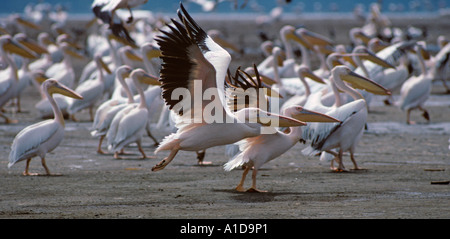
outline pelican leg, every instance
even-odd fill
[[[0,112],[0,117],[4,118],[5,120],[5,124],[18,123],[18,120],[8,118],[8,117],[1,113]]]
[[[406,122],[408,125],[415,124],[415,122],[410,120],[410,114],[412,110],[413,109],[408,109],[407,112],[407,117]]]
[[[100,136],[98,147],[97,150],[98,155],[99,154],[105,154],[103,150],[101,148],[102,143],[104,139],[105,135],[104,135]]]
[[[333,155],[335,157],[331,160],[330,165],[331,170],[335,171],[336,170],[338,169],[334,167],[334,161],[338,162],[339,164],[339,158],[338,160],[339,155],[335,152],[331,150],[326,150],[328,151],[324,151],[326,152]]]
[[[247,190],[247,192],[256,192],[260,193],[269,192],[267,191],[260,190],[256,188],[256,178],[258,170],[254,168],[253,167],[252,176],[252,187]]]
[[[129,11],[130,15],[129,18],[128,18],[126,23],[128,24],[132,23],[134,19],[133,16],[132,11],[130,7],[127,7]]]
[[[173,148],[168,157],[167,157],[162,160],[152,168],[152,171],[158,171],[164,169],[174,158],[179,150],[179,149],[178,145],[177,147]]]
[[[159,144],[159,143],[156,138],[152,135],[149,129],[147,128],[146,130],[147,134],[154,142],[154,146],[158,146]]]
[[[199,150],[201,151],[196,151],[198,161],[198,165],[210,165],[213,163],[208,161],[207,162],[203,161],[205,156],[206,150]]]
[[[354,167],[352,170],[365,170],[367,169],[363,168],[358,167],[358,166],[355,159],[354,154],[354,152],[352,148],[350,151],[350,157],[353,163]]]
[[[337,160],[338,164],[339,164],[337,168],[334,169],[335,172],[346,172],[347,170],[345,168],[343,164],[343,159],[342,161],[343,155],[343,151],[344,150],[340,149],[338,155],[335,159]]]
[[[24,176],[34,176],[39,174],[36,173],[30,173],[29,170],[29,165],[32,158],[28,158],[26,161],[26,165],[25,170],[23,173]]]
[[[422,116],[429,122],[430,121],[430,117],[428,111],[422,107],[420,106],[419,108],[422,112],[423,110],[423,112]]]
[[[235,190],[240,192],[244,192],[245,190],[243,186],[245,181],[246,176],[248,173],[251,167],[249,166],[245,166],[245,168],[243,172],[241,180],[237,187],[236,186]]]
[[[89,107],[89,111],[90,119],[92,122],[94,119],[93,107],[91,107],[93,106]]]
[[[138,149],[140,152],[142,156],[141,158],[144,159],[149,158],[147,159],[157,158],[154,156],[146,156],[146,155],[143,149],[142,150],[141,142],[137,142]]]

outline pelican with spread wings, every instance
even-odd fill
[[[172,24],[167,26],[169,30],[160,30],[164,34],[155,38],[161,50],[162,67],[160,73],[160,78],[162,90],[162,96],[169,108],[177,114],[176,126],[178,128],[176,132],[165,137],[154,153],[170,149],[170,154],[151,169],[154,171],[162,170],[173,160],[179,150],[194,151],[199,151],[216,146],[230,144],[248,137],[260,135],[263,127],[275,123],[285,127],[306,125],[304,122],[291,118],[267,112],[258,108],[245,108],[234,113],[227,107],[224,86],[228,68],[231,58],[230,54],[216,43],[206,33],[194,20],[185,9],[181,3],[178,12],[179,21],[172,19]]]

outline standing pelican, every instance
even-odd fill
[[[354,165],[355,170],[360,169],[357,164],[354,158],[354,151],[363,133],[368,113],[367,110],[367,103],[359,92],[353,88],[365,89],[378,94],[391,94],[386,89],[372,81],[351,71],[348,67],[341,65],[333,68],[332,73],[332,85],[336,98],[336,106],[332,107],[327,107],[321,106],[315,108],[311,107],[311,109],[324,113],[341,121],[341,123],[327,124],[321,124],[313,123],[304,128],[303,139],[307,140],[311,140],[311,145],[304,149],[303,152],[306,155],[311,155],[317,152],[326,152],[334,155],[339,165],[336,171],[344,171],[345,169],[342,163],[342,158],[343,152],[349,151],[351,159]],[[341,106],[338,89],[350,94],[355,100]],[[310,101],[304,107],[308,108],[311,103],[315,105],[314,98],[310,98]],[[339,154],[331,150],[339,148]],[[351,87],[343,82],[343,80],[350,83]]]
[[[139,68],[132,71],[130,75],[141,98],[140,103],[138,104],[130,104],[116,115],[111,123],[106,136],[108,140],[108,149],[114,153],[114,158],[119,158],[118,153],[126,146],[132,143],[137,143],[138,148],[142,155],[142,159],[147,157],[141,146],[142,137],[148,122],[148,110],[143,89],[142,90],[141,83],[150,84],[159,84],[156,78],[147,74],[144,70]]]
[[[38,175],[29,172],[29,164],[32,158],[38,156],[41,158],[42,165],[45,169],[47,175],[52,175],[49,170],[46,164],[45,157],[47,153],[55,149],[61,142],[64,136],[64,127],[65,125],[63,116],[52,96],[55,92],[76,99],[82,99],[82,97],[72,90],[52,79],[48,79],[42,84],[42,88],[50,102],[53,108],[54,114],[54,119],[44,121],[28,126],[18,133],[13,142],[11,148],[8,167],[10,167],[16,163],[23,160],[27,160],[24,175]]]
[[[295,145],[302,137],[302,127],[290,127],[288,134],[280,131],[273,134],[264,134],[254,137],[246,138],[240,142],[240,149],[242,152],[235,156],[223,166],[227,172],[239,166],[246,165],[240,182],[236,188],[237,191],[245,191],[243,187],[246,176],[250,169],[252,168],[252,187],[246,191],[249,192],[267,192],[256,189],[256,175],[261,166],[283,154]],[[291,105],[285,109],[283,115],[304,121],[311,122],[340,122],[337,120],[320,113],[307,110],[300,106]]]
[[[426,54],[423,48],[420,44],[416,44],[415,49],[417,57],[418,57],[421,69],[421,74],[417,76],[412,76],[404,82],[400,90],[400,98],[397,103],[401,110],[406,111],[406,124],[414,124],[415,122],[410,120],[410,114],[412,110],[417,109],[423,111],[423,117],[428,121],[430,121],[430,117],[428,111],[424,108],[424,104],[429,97],[431,90],[432,82],[433,78],[429,71],[426,68],[423,55]]]
[[[103,62],[100,55],[95,55],[95,61],[97,65],[97,77],[92,79],[87,80],[77,86],[75,90],[77,93],[83,96],[83,100],[74,100],[69,102],[68,112],[73,121],[78,121],[75,117],[75,113],[87,108],[89,109],[90,117],[91,122],[94,118],[93,109],[96,104],[102,97],[105,91],[105,84],[104,80],[105,74],[103,73],[103,69],[107,74],[111,74],[111,72],[107,65]]]
[[[131,104],[134,103],[133,96],[129,89],[129,88],[124,79],[130,75],[132,68],[126,65],[123,65],[116,69],[116,77],[126,92],[127,98],[114,99],[110,99],[102,103],[97,109],[94,117],[93,124],[91,128],[91,135],[95,137],[100,136],[97,152],[98,154],[105,154],[101,148],[102,143],[105,136],[114,117],[119,111],[127,106],[127,104]]]
[[[0,72],[0,109],[10,100],[14,97],[17,91],[19,82],[17,65],[15,63],[11,58],[8,53],[14,53],[19,55],[30,59],[35,58],[35,55],[29,51],[22,45],[21,45],[16,41],[9,35],[5,35],[0,37],[0,52],[3,62],[7,63],[8,67]],[[0,117],[4,118],[7,123],[12,123],[16,121],[10,119],[2,113],[0,111]]]
[[[229,53],[212,40],[187,12],[181,3],[178,15],[181,23],[172,19],[173,25],[168,25],[171,31],[160,31],[164,34],[156,39],[160,47],[162,55],[161,86],[163,90],[162,95],[166,103],[177,115],[177,132],[165,137],[154,153],[164,150],[170,150],[170,154],[151,169],[155,171],[162,170],[173,160],[179,150],[194,151],[199,151],[216,146],[230,144],[245,138],[260,135],[263,125],[269,125],[272,120],[277,120],[280,126],[296,126],[305,125],[305,123],[291,118],[269,113],[258,108],[245,108],[233,114],[227,106],[224,91],[224,83],[231,57]]]

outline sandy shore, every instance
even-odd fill
[[[22,176],[25,165],[23,161],[7,169],[9,147],[16,134],[26,126],[40,120],[34,106],[40,95],[32,88],[27,89],[22,100],[24,112],[15,114],[19,124],[0,125],[0,178],[0,218],[105,218],[257,218],[261,219],[276,218],[328,219],[359,218],[450,218],[450,185],[435,184],[431,182],[450,180],[450,152],[449,148],[450,126],[450,95],[443,95],[441,84],[436,84],[428,106],[432,122],[427,125],[418,112],[411,115],[420,124],[409,126],[405,124],[405,114],[395,107],[382,105],[380,97],[372,101],[368,127],[357,149],[356,157],[359,165],[367,170],[344,173],[331,173],[328,162],[322,162],[316,157],[304,157],[300,152],[304,145],[298,144],[280,157],[264,166],[258,177],[258,186],[270,193],[257,194],[237,192],[233,190],[239,181],[242,170],[225,172],[221,166],[228,160],[224,154],[224,146],[207,150],[206,160],[212,162],[211,166],[196,166],[196,155],[192,152],[180,152],[172,163],[161,172],[151,172],[151,167],[166,156],[166,152],[157,155],[157,159],[140,160],[136,147],[129,147],[127,159],[117,160],[110,155],[100,155],[96,153],[97,139],[90,136],[89,129],[91,125],[87,112],[80,113],[80,122],[67,121],[65,138],[61,145],[47,157],[47,163],[51,171],[63,175],[28,177]],[[213,25],[220,23],[210,22],[206,29],[222,27],[226,34],[248,46],[257,46],[255,32],[241,27],[237,28],[231,24]],[[145,150],[150,156],[155,148],[147,136],[144,140]],[[308,22],[314,32],[329,31],[319,21],[314,25]],[[31,171],[43,173],[39,160],[35,159],[31,164]],[[240,65],[248,56],[235,57]],[[343,161],[347,167],[352,167],[347,155]],[[338,38],[345,42],[345,36],[338,33]],[[445,24],[428,25],[433,29]],[[432,30],[433,36],[439,32]],[[256,56],[250,60],[257,61]],[[251,184],[247,180],[246,187]]]

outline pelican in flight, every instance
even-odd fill
[[[309,108],[312,103],[311,109],[324,113],[341,121],[341,123],[325,124],[312,123],[307,126],[303,132],[303,139],[307,140],[311,140],[311,145],[305,148],[302,152],[306,155],[312,155],[318,152],[326,152],[336,156],[332,163],[335,159],[339,164],[338,168],[331,167],[338,172],[345,170],[342,160],[343,153],[349,151],[355,170],[360,169],[357,165],[354,156],[355,149],[360,138],[362,137],[368,113],[367,108],[367,104],[362,95],[353,88],[363,89],[376,94],[390,94],[390,92],[378,84],[352,71],[345,65],[335,66],[332,70],[332,77],[330,78],[336,98],[335,106],[331,107],[322,106],[311,97],[304,107]],[[347,93],[355,100],[348,103],[341,105],[338,89]],[[338,154],[332,150],[337,148],[339,149]],[[349,84],[344,83],[345,80]]]
[[[181,23],[172,18],[173,25],[168,25],[170,31],[161,30],[164,35],[155,38],[161,49],[162,66],[160,76],[161,86],[163,90],[162,95],[170,110],[174,111],[178,115],[176,123],[177,132],[166,136],[154,153],[166,150],[171,150],[169,155],[152,168],[152,171],[162,170],[173,160],[179,150],[192,151],[199,151],[216,146],[234,143],[245,138],[260,135],[264,127],[276,123],[280,126],[285,127],[306,125],[305,123],[295,119],[267,112],[258,108],[245,108],[234,113],[227,107],[224,89],[225,78],[227,74],[227,70],[231,60],[230,54],[211,39],[187,12],[181,3],[177,13]]]
[[[53,100],[52,95],[56,93],[77,99],[82,99],[82,97],[72,90],[53,79],[47,79],[41,86],[53,108],[54,115],[54,119],[43,121],[29,126],[25,128],[17,134],[12,144],[9,159],[8,167],[10,167],[22,160],[26,160],[26,167],[23,175],[38,175],[29,172],[29,164],[32,158],[38,156],[41,158],[41,163],[45,170],[47,175],[52,175],[49,170],[46,164],[45,157],[47,153],[52,151],[62,142],[64,135],[64,129],[65,125],[62,113],[54,100]]]
[[[132,8],[142,5],[148,2],[148,0],[94,0],[92,4],[91,8],[97,18],[101,19],[104,23],[109,25],[114,35],[121,38],[125,40],[132,46],[136,47],[135,42],[131,37],[127,29],[125,28],[121,19],[115,16],[116,10],[124,8],[128,9],[130,13],[130,17],[128,18],[126,23],[130,23],[133,22],[133,15],[131,9]]]
[[[415,122],[410,120],[410,114],[412,110],[417,109],[424,111],[422,115],[429,123],[430,117],[428,111],[424,108],[424,104],[429,97],[431,92],[432,83],[433,77],[431,71],[427,70],[424,60],[424,56],[428,54],[420,44],[416,44],[414,49],[418,58],[421,69],[421,74],[417,76],[412,76],[404,82],[400,90],[400,98],[397,103],[397,104],[401,110],[406,111],[406,124],[414,124]]]

